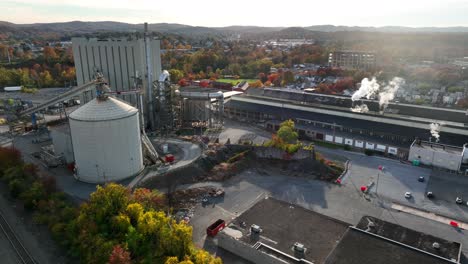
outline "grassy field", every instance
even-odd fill
[[[222,82],[231,83],[234,85],[235,85],[240,82],[242,81],[253,82],[257,81],[257,79],[217,79],[218,82]]]

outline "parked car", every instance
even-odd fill
[[[458,204],[462,204],[463,202],[462,198],[458,197],[456,199],[456,203]]]
[[[404,194],[405,198],[410,199],[412,196],[411,192],[405,192],[405,196]]]
[[[433,192],[429,191],[426,193],[427,198],[434,198],[434,196]]]
[[[420,176],[418,179],[419,182],[424,182],[425,180],[424,176]]]

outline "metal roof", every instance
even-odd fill
[[[110,97],[106,100],[97,100],[96,98],[74,111],[69,116],[71,119],[83,121],[104,121],[125,118],[136,114],[138,110],[132,106],[118,99]]]

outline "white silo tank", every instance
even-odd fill
[[[121,180],[138,174],[144,167],[143,162],[139,123],[139,114],[137,109],[115,98],[110,97],[105,100],[100,100],[94,99],[71,113],[69,117],[73,149],[76,167],[76,175],[78,180],[91,183],[101,183]]]

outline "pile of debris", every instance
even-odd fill
[[[221,188],[213,186],[208,186],[206,187],[192,188],[190,189],[178,190],[170,194],[170,203],[173,208],[177,209],[181,209],[194,207],[198,203],[203,202],[203,199],[207,197],[220,197],[224,195],[224,190]]]

